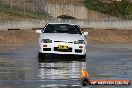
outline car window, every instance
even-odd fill
[[[64,33],[77,34],[81,34],[80,28],[76,25],[62,24],[48,24],[45,28],[44,33]]]

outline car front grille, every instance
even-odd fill
[[[61,41],[53,41],[55,42],[59,42],[70,43],[74,43],[72,42]]]
[[[69,47],[68,49],[58,49],[58,47],[54,47],[54,51],[65,52],[72,52],[72,48]]]

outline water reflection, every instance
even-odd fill
[[[80,76],[81,76],[81,69],[82,67],[86,67],[86,63],[84,59],[76,58],[77,57],[65,56],[51,56],[53,57],[48,57],[44,60],[43,61],[39,61],[39,75],[40,79],[45,80],[50,80],[52,81],[48,84],[50,85],[46,84],[48,85],[42,85],[42,87],[46,87],[48,86],[48,88],[51,84],[55,84],[55,85],[59,84],[59,86],[63,86],[67,85],[67,86],[71,84],[72,85],[76,86],[77,82],[80,82],[78,81]],[[55,82],[56,80],[57,82],[57,83]],[[54,83],[53,81],[54,79]]]
[[[12,59],[11,61],[5,58],[0,58],[0,60],[3,60],[3,62],[0,62],[0,80],[19,80],[17,79],[22,80],[26,79],[26,75],[25,77],[26,71],[24,67],[21,67],[16,64],[18,62],[16,60]]]

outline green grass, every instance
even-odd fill
[[[29,9],[25,9],[25,12],[24,9],[19,8],[15,6],[13,6],[12,10],[9,5],[3,4],[5,5],[1,4],[3,5],[0,5],[0,19],[5,20],[19,19],[29,18],[30,19],[34,18],[35,19],[44,19],[45,18],[45,14],[39,11],[37,11],[33,12],[33,11]]]
[[[90,9],[101,12],[107,14],[112,15],[110,16],[115,16],[121,18],[129,20],[132,20],[132,2],[130,2],[127,0],[123,0],[120,2],[106,3],[102,3],[101,0],[85,0],[84,2],[86,6]]]

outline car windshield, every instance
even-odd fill
[[[45,28],[44,33],[64,33],[77,34],[81,34],[80,28],[76,25],[62,24],[48,24]]]

